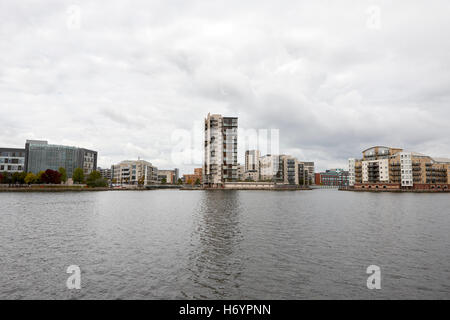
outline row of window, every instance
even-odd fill
[[[23,171],[23,166],[7,165],[0,165],[0,172],[3,171]]]
[[[6,163],[15,164],[22,164],[24,163],[24,159],[22,157],[21,159],[17,158],[9,159],[11,158],[0,158],[0,163],[4,163],[8,164]]]
[[[25,153],[23,152],[0,152],[0,156],[3,157],[25,157]]]

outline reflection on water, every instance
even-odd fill
[[[446,194],[384,194],[341,192],[334,190],[289,192],[247,191],[193,191],[160,190],[144,192],[127,191],[84,193],[0,193],[0,298],[9,299],[169,299],[180,298],[229,299],[310,299],[323,298],[338,299],[423,298],[450,299],[450,197]],[[71,264],[79,265],[82,272],[81,291],[69,291],[66,287],[66,268]],[[373,264],[380,266],[382,274],[382,290],[368,290],[366,268]]]
[[[193,230],[191,236],[191,250],[189,256],[189,264],[186,269],[191,272],[190,281],[199,286],[199,292],[191,296],[186,295],[187,298],[206,298],[211,295],[204,292],[210,291],[215,296],[224,297],[233,296],[239,288],[239,285],[234,286],[229,284],[238,284],[243,266],[239,253],[241,243],[243,238],[240,228],[240,215],[241,213],[239,196],[239,192],[224,192],[208,191],[202,193],[198,206],[195,211]]]

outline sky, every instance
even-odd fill
[[[29,0],[27,1],[0,1],[0,147],[23,147],[26,139],[45,139],[50,143],[84,147],[98,151],[98,166],[106,167],[125,159],[146,159],[161,169],[178,167],[183,174],[201,166],[203,120],[209,112],[238,117],[240,128],[259,130],[278,130],[280,153],[294,155],[300,160],[316,161],[316,172],[328,168],[347,167],[347,158],[360,156],[362,150],[375,145],[393,146],[441,157],[450,157],[450,4],[448,0],[414,1],[347,0],[309,1],[291,0],[202,1],[190,0],[100,1]]]

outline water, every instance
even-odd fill
[[[246,191],[194,191],[160,190],[139,192],[127,191],[71,193],[0,193],[0,298],[7,299],[325,299],[450,299],[450,196],[446,194],[430,194],[358,193],[323,190],[292,192]],[[70,265],[79,265],[82,271],[81,290],[67,290],[65,269]],[[381,290],[368,290],[366,268],[373,264],[380,266],[382,275]]]

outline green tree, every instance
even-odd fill
[[[24,180],[26,176],[26,173],[24,172],[14,172],[11,177],[12,183],[15,184],[24,184],[25,182]]]
[[[83,169],[79,168],[76,168],[74,171],[73,176],[72,178],[74,183],[78,183],[79,184],[83,183],[85,179]]]
[[[27,174],[26,175],[26,176],[24,180],[26,184],[32,184],[36,182],[37,180],[38,179],[36,175],[31,172]]]
[[[43,179],[42,178],[45,173],[44,171],[40,171],[37,175],[37,178],[36,183],[43,183]]]
[[[58,171],[61,175],[61,181],[65,183],[67,182],[67,173],[65,168],[61,167],[58,170]]]
[[[6,172],[1,173],[0,177],[1,183],[6,184],[10,184],[12,181],[11,175],[10,173],[5,171]]]
[[[162,184],[166,184],[167,183],[167,179],[165,178],[164,177],[161,181]]]
[[[107,181],[103,178],[102,177],[99,171],[95,171],[94,169],[88,176],[86,180],[86,184],[90,187],[107,187],[108,185]]]
[[[199,178],[197,178],[195,182],[195,185],[200,185],[200,183],[201,183]]]
[[[181,178],[179,178],[177,182],[178,185],[182,185],[183,183]]]

